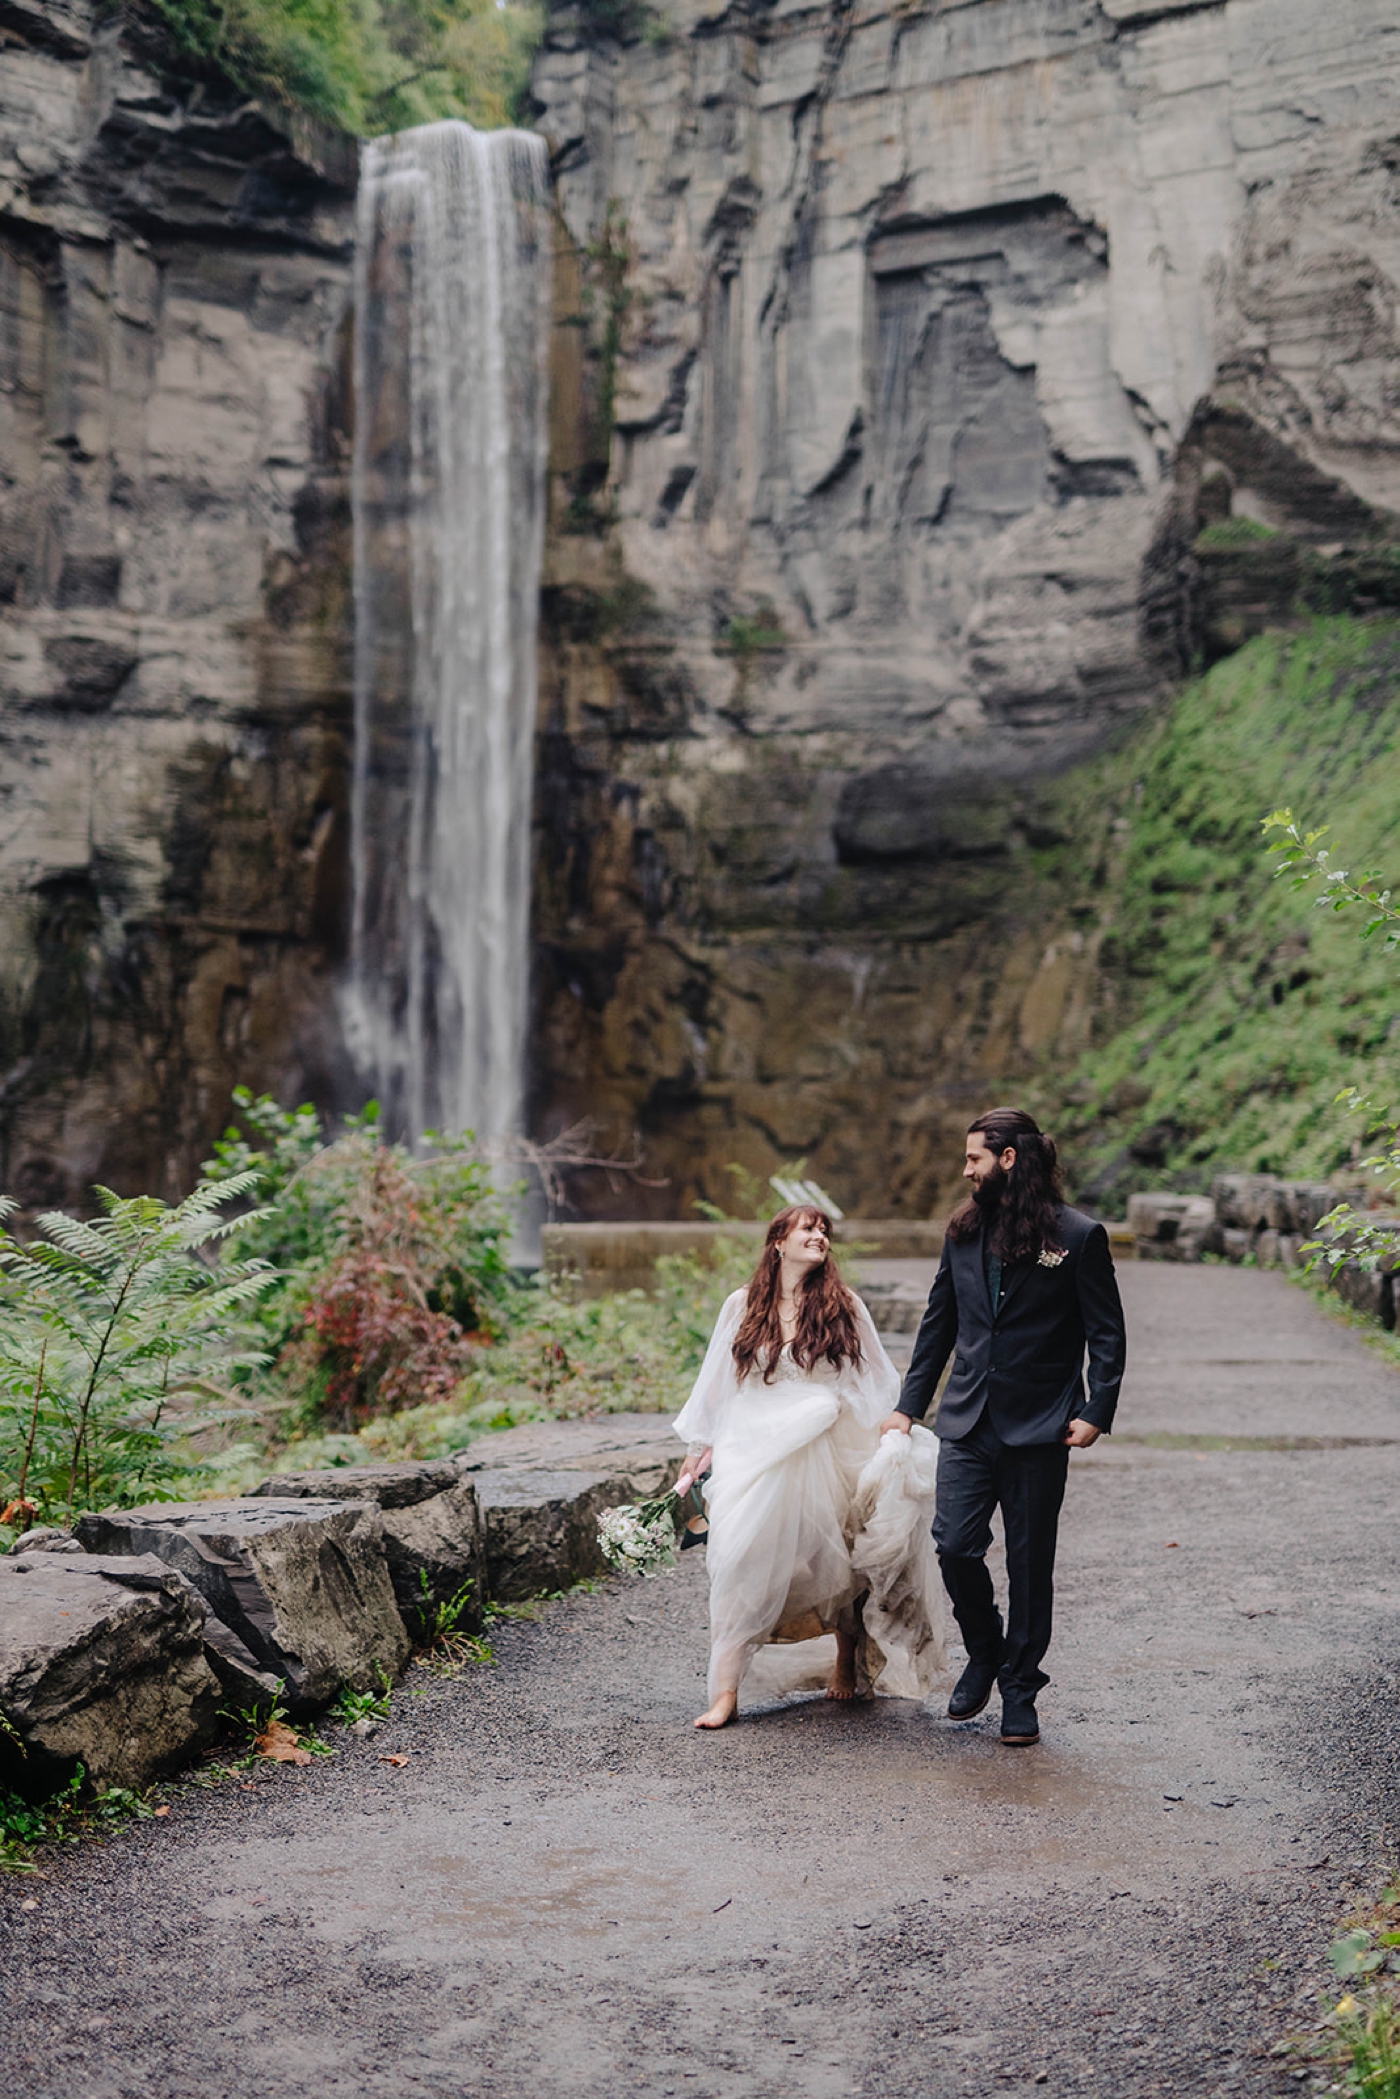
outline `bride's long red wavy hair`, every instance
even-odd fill
[[[741,1380],[760,1363],[765,1384],[771,1381],[783,1343],[779,1312],[781,1244],[793,1227],[820,1224],[830,1240],[833,1225],[828,1215],[815,1207],[794,1206],[777,1213],[768,1226],[763,1254],[748,1288],[745,1312],[731,1350]],[[855,1300],[830,1257],[807,1272],[800,1287],[797,1331],[793,1344],[794,1361],[807,1371],[824,1358],[838,1370],[845,1362],[859,1368],[862,1358]]]

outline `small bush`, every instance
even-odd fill
[[[229,1378],[258,1360],[238,1336],[251,1308],[276,1280],[268,1264],[255,1258],[215,1265],[218,1248],[256,1223],[256,1213],[226,1216],[229,1206],[252,1195],[257,1177],[248,1172],[202,1185],[174,1209],[152,1197],[123,1198],[99,1188],[102,1216],[86,1222],[55,1211],[39,1217],[37,1238],[25,1244],[0,1228],[0,1499],[11,1534],[36,1518],[70,1520],[77,1509],[168,1497],[190,1478],[190,1462],[177,1447],[194,1426],[240,1411]],[[0,1218],[13,1214],[16,1204],[0,1198]]]
[[[282,1110],[268,1096],[256,1101],[242,1089],[234,1101],[259,1147],[235,1124],[216,1145],[210,1170],[238,1169],[255,1177],[266,1204],[248,1243],[281,1269],[280,1283],[258,1310],[264,1344],[273,1361],[269,1397],[290,1404],[301,1426],[352,1430],[376,1414],[449,1400],[470,1367],[474,1348],[498,1329],[511,1288],[505,1253],[510,1221],[487,1168],[464,1138],[421,1158],[382,1140],[373,1106],[329,1143],[314,1109]]]

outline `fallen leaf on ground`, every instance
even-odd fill
[[[171,1809],[169,1805],[162,1805],[154,1808],[154,1815],[158,1818],[167,1817],[171,1814]]]
[[[398,1768],[405,1766],[409,1762],[408,1754],[389,1754],[380,1756],[379,1761]]]
[[[258,1755],[278,1762],[302,1766],[311,1764],[310,1752],[301,1747],[297,1734],[283,1722],[274,1720],[255,1738],[254,1747]]]

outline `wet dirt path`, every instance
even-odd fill
[[[1400,1811],[1400,1522],[1400,1378],[1274,1274],[1134,1265],[1122,1272],[1134,1350],[1118,1435],[1073,1462],[1063,1535],[1057,1635],[1039,1749],[1002,1750],[992,1711],[970,1728],[894,1700],[849,1712],[811,1700],[754,1710],[718,1738],[692,1734],[704,1673],[704,1571],[697,1553],[666,1577],[571,1600],[498,1637],[499,1666],[446,1684],[420,1676],[381,1735],[302,1775],[279,1769],[178,1804],[169,1819],[61,1861],[42,1882],[0,1886],[0,2091],[38,2099],[213,2099],[313,2094],[540,2099],[685,2094],[700,2099],[843,2099],[852,2094],[1276,2094],[1303,2088],[1266,2049],[1316,1997],[1327,1940],[1351,1889],[1375,1880]]]

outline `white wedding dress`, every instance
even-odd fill
[[[895,1407],[900,1383],[863,1304],[856,1300],[863,1363],[800,1369],[785,1346],[769,1384],[758,1367],[740,1381],[732,1353],[747,1294],[740,1289],[724,1304],[691,1397],[673,1425],[687,1445],[713,1447],[713,1470],[706,1489],[711,1617],[710,1698],[737,1689],[757,1650],[767,1642],[811,1639],[838,1629],[858,1634],[857,1686],[926,1698],[945,1667],[947,1608],[931,1539],[937,1443],[925,1428],[879,1435],[879,1422]]]

